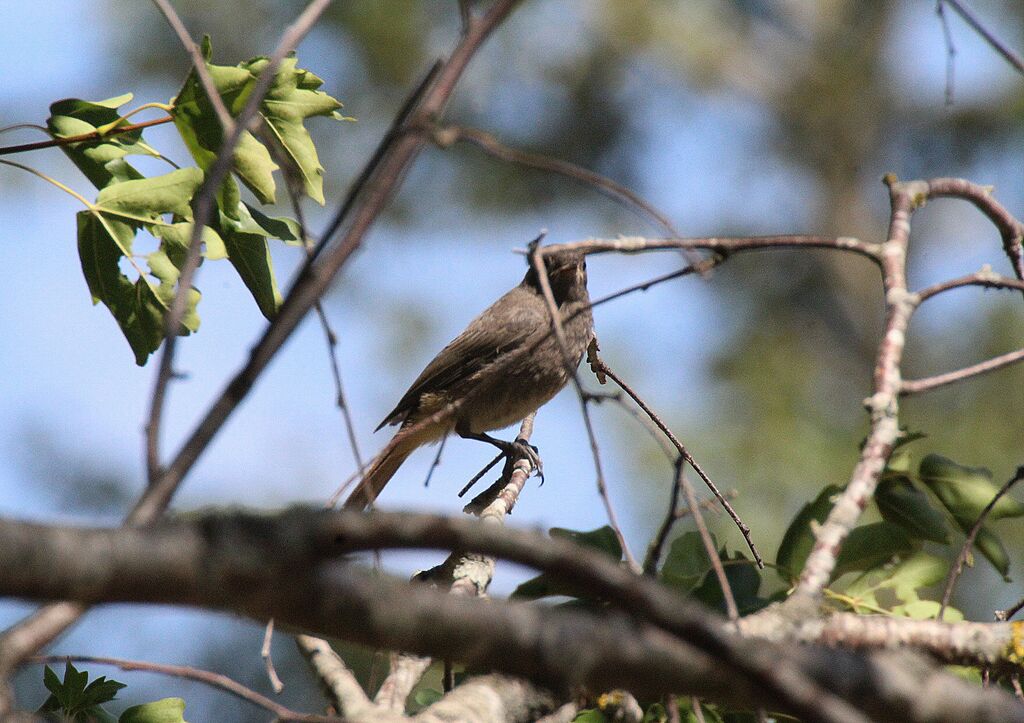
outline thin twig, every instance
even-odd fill
[[[300,713],[292,710],[260,694],[225,675],[192,667],[106,657],[74,655],[47,655],[30,657],[24,662],[34,664],[57,664],[68,661],[93,665],[108,665],[115,666],[125,671],[136,671],[156,673],[196,681],[227,692],[239,698],[269,711],[281,718],[289,720],[317,722],[336,722],[341,719],[321,715]]]
[[[153,0],[189,55],[199,82],[207,96],[221,125],[224,144],[218,156],[216,167],[207,176],[194,201],[194,226],[188,254],[182,268],[177,292],[165,316],[165,344],[151,398],[149,420],[145,428],[147,480],[150,485],[154,484],[161,472],[160,443],[163,410],[169,383],[174,377],[173,356],[179,324],[184,312],[192,278],[198,265],[202,232],[212,212],[212,198],[231,166],[220,161],[224,157],[232,159],[234,147],[241,138],[241,133],[236,133],[235,122],[223,101],[206,65],[206,61],[171,4],[166,0]]]
[[[927,194],[928,198],[947,197],[958,198],[970,202],[990,220],[999,231],[1002,238],[1004,250],[1018,279],[1024,280],[1024,224],[1019,220],[994,198],[991,187],[978,184],[959,178],[935,178],[927,181]]]
[[[5,155],[55,147],[59,147],[79,143],[100,140],[110,137],[154,126],[168,123],[174,121],[171,116],[165,117],[137,123],[121,125],[101,133],[96,131],[70,136],[55,138],[50,140],[4,147],[0,147],[0,155]]]
[[[986,519],[999,500],[1015,485],[1024,478],[1024,465],[1018,467],[1014,475],[1005,483],[981,512],[968,533],[956,559],[950,569],[946,580],[937,619],[942,620],[958,579],[961,574],[974,542]]]
[[[630,189],[602,175],[567,161],[536,153],[525,152],[508,146],[489,133],[476,128],[448,125],[434,127],[431,134],[435,144],[442,148],[447,148],[459,141],[469,142],[493,157],[506,162],[560,175],[591,187],[640,215],[671,237],[682,236],[667,216]],[[691,263],[698,263],[700,258],[689,259]]]
[[[736,525],[744,539],[759,568],[763,569],[764,565],[763,559],[752,540],[750,529],[737,514],[729,502],[685,447],[661,419],[637,393],[602,360],[595,356],[592,362],[597,364],[601,372],[610,378],[637,404],[673,445],[681,457],[694,469],[721,504]]]
[[[674,477],[669,500],[663,520],[649,546],[643,566],[644,573],[650,575],[656,575],[663,547],[674,524],[679,518],[679,499],[686,470],[676,462],[677,471]],[[676,459],[681,460],[681,456]]]
[[[331,0],[312,0],[291,25],[286,28],[258,78],[242,110],[232,122],[230,114],[218,115],[224,128],[225,138],[213,164],[206,172],[203,183],[193,200],[193,224],[187,256],[182,264],[174,298],[165,316],[165,339],[151,401],[149,418],[146,428],[147,450],[147,466],[150,490],[156,488],[165,471],[159,461],[159,436],[168,385],[173,377],[173,363],[179,326],[185,312],[188,293],[199,265],[202,233],[213,213],[216,193],[230,172],[233,162],[233,153],[251,121],[257,119],[261,103],[270,89],[282,61],[311,29],[329,4]],[[186,32],[181,40],[192,55],[196,71],[201,81],[206,74],[209,84],[203,83],[215,108],[224,106],[205,66],[205,61]],[[143,523],[162,510],[143,504],[135,508],[129,516],[129,524]],[[173,19],[177,17],[165,0],[155,0],[174,27]]]
[[[1024,348],[1001,355],[967,367],[937,375],[920,379],[901,381],[899,393],[901,397],[925,392],[1008,366],[1024,360]]]
[[[218,91],[215,83],[206,65],[206,61],[181,19],[168,0],[152,0],[174,32],[190,57],[199,82],[207,96],[221,125],[224,139],[228,139],[233,131],[234,121]],[[227,152],[230,156],[232,144]]]
[[[949,106],[953,105],[954,99],[954,91],[955,57],[957,53],[948,19],[944,9],[944,0],[939,0],[936,4],[936,12],[939,18],[940,23],[946,48],[946,63],[945,104]]]
[[[506,456],[504,452],[500,452],[477,473],[473,476],[459,492],[457,496],[461,498],[493,467]]]
[[[424,488],[429,487],[433,475],[435,471],[439,466],[441,461],[441,457],[447,440],[447,435],[441,438],[441,439],[435,456],[424,480]]]
[[[985,25],[974,13],[971,9],[959,0],[941,0],[940,4],[947,4],[999,54],[1014,68],[1024,76],[1024,59],[991,31]]]
[[[954,279],[934,284],[915,293],[919,304],[936,295],[951,290],[969,286],[979,286],[998,289],[1012,289],[1024,291],[1024,281],[1003,276],[993,272],[987,267],[981,271],[970,274]]]

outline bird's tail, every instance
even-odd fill
[[[415,426],[400,429],[386,446],[368,465],[362,479],[342,506],[347,509],[364,509],[373,503],[386,485],[411,453],[421,445],[434,440],[437,430],[428,425],[428,428],[417,430]]]

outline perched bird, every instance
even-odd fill
[[[421,445],[436,442],[453,432],[464,438],[486,441],[510,455],[521,443],[498,440],[485,433],[521,421],[557,394],[571,379],[563,353],[552,331],[550,315],[535,268],[531,267],[520,284],[501,297],[477,317],[430,362],[378,428],[388,425],[401,425],[392,439],[367,467],[362,480],[345,502],[345,507],[362,509],[373,503],[406,458]],[[587,284],[585,255],[569,251],[544,257],[547,276],[564,328],[566,346],[573,365],[578,365],[594,333]]]

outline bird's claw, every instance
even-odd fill
[[[521,438],[516,438],[510,445],[510,459],[514,459],[514,455],[524,457],[530,462],[534,472],[540,479],[543,485],[544,479],[543,466],[538,447],[530,444],[525,440]]]

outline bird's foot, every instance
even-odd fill
[[[525,440],[521,438],[516,438],[513,442],[509,443],[510,447],[506,452],[511,462],[520,457],[525,457],[530,463],[534,472],[540,479],[542,485],[544,480],[543,466],[538,447],[530,444]]]
[[[512,441],[501,440],[484,433],[475,434],[462,432],[461,437],[485,442],[499,449],[506,458],[506,465],[511,466],[517,459],[524,458],[529,461],[533,470],[540,478],[542,483],[544,482],[543,467],[538,448],[520,437]]]
[[[511,469],[518,460],[525,459],[529,462],[533,472],[539,476],[542,485],[544,481],[543,466],[539,453],[539,449],[522,438],[518,438],[513,441],[494,440],[495,444],[506,458],[505,474],[511,474]]]

